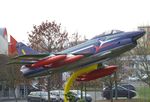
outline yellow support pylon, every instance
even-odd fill
[[[83,74],[94,70],[98,68],[96,67],[99,65],[96,64],[86,67],[80,69],[74,72],[68,79],[65,85],[64,92],[64,102],[68,102],[66,95],[68,93],[73,82],[77,77]]]

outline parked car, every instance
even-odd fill
[[[62,102],[64,102],[64,91],[62,90],[51,90],[50,92],[51,94],[59,97],[61,101]]]
[[[118,85],[117,88],[117,96],[120,97],[126,97],[130,99],[134,97],[135,95],[136,97],[136,92],[134,86],[130,85]],[[112,87],[112,91],[110,87],[107,87],[103,89],[102,96],[107,99],[110,99],[111,97],[112,94],[112,97],[115,97],[115,87]]]
[[[53,90],[52,89],[51,94],[59,96],[61,99],[62,100],[64,101],[64,90]],[[75,97],[75,102],[77,102],[81,97],[81,91],[79,90],[70,90],[71,93],[72,91],[72,93]],[[87,100],[85,101],[88,102],[92,102],[92,97],[88,94],[86,94],[86,99],[85,96],[85,92],[83,92],[83,99]]]
[[[118,84],[121,86],[127,88],[127,89],[136,91],[135,87],[133,85],[129,84],[125,84],[121,83],[123,84]]]
[[[92,96],[88,94],[83,91],[82,92],[83,100],[84,98],[86,102],[92,102]],[[78,98],[81,98],[81,90],[69,90],[72,92],[76,94]]]
[[[48,93],[45,91],[33,91],[35,92],[30,92],[30,93],[27,97],[28,102],[48,102]],[[51,94],[50,97],[50,102],[60,102],[60,98],[58,96],[54,95]]]

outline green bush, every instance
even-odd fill
[[[75,97],[73,93],[72,92],[68,92],[66,95],[68,101],[71,102],[75,102]]]
[[[139,98],[142,100],[145,100],[145,102],[150,102],[150,88],[148,87],[141,87],[137,89],[138,97]]]

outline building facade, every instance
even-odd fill
[[[8,37],[7,39],[8,35],[7,37],[7,32],[6,28],[0,28],[0,54],[4,54],[7,55],[8,53]]]
[[[146,40],[150,39],[150,26],[139,26],[138,28],[139,30],[143,30],[147,32],[146,33],[143,39]]]

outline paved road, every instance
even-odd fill
[[[2,100],[4,101],[0,101],[1,102],[16,102],[15,100]],[[18,100],[17,102],[27,102],[26,100]]]

